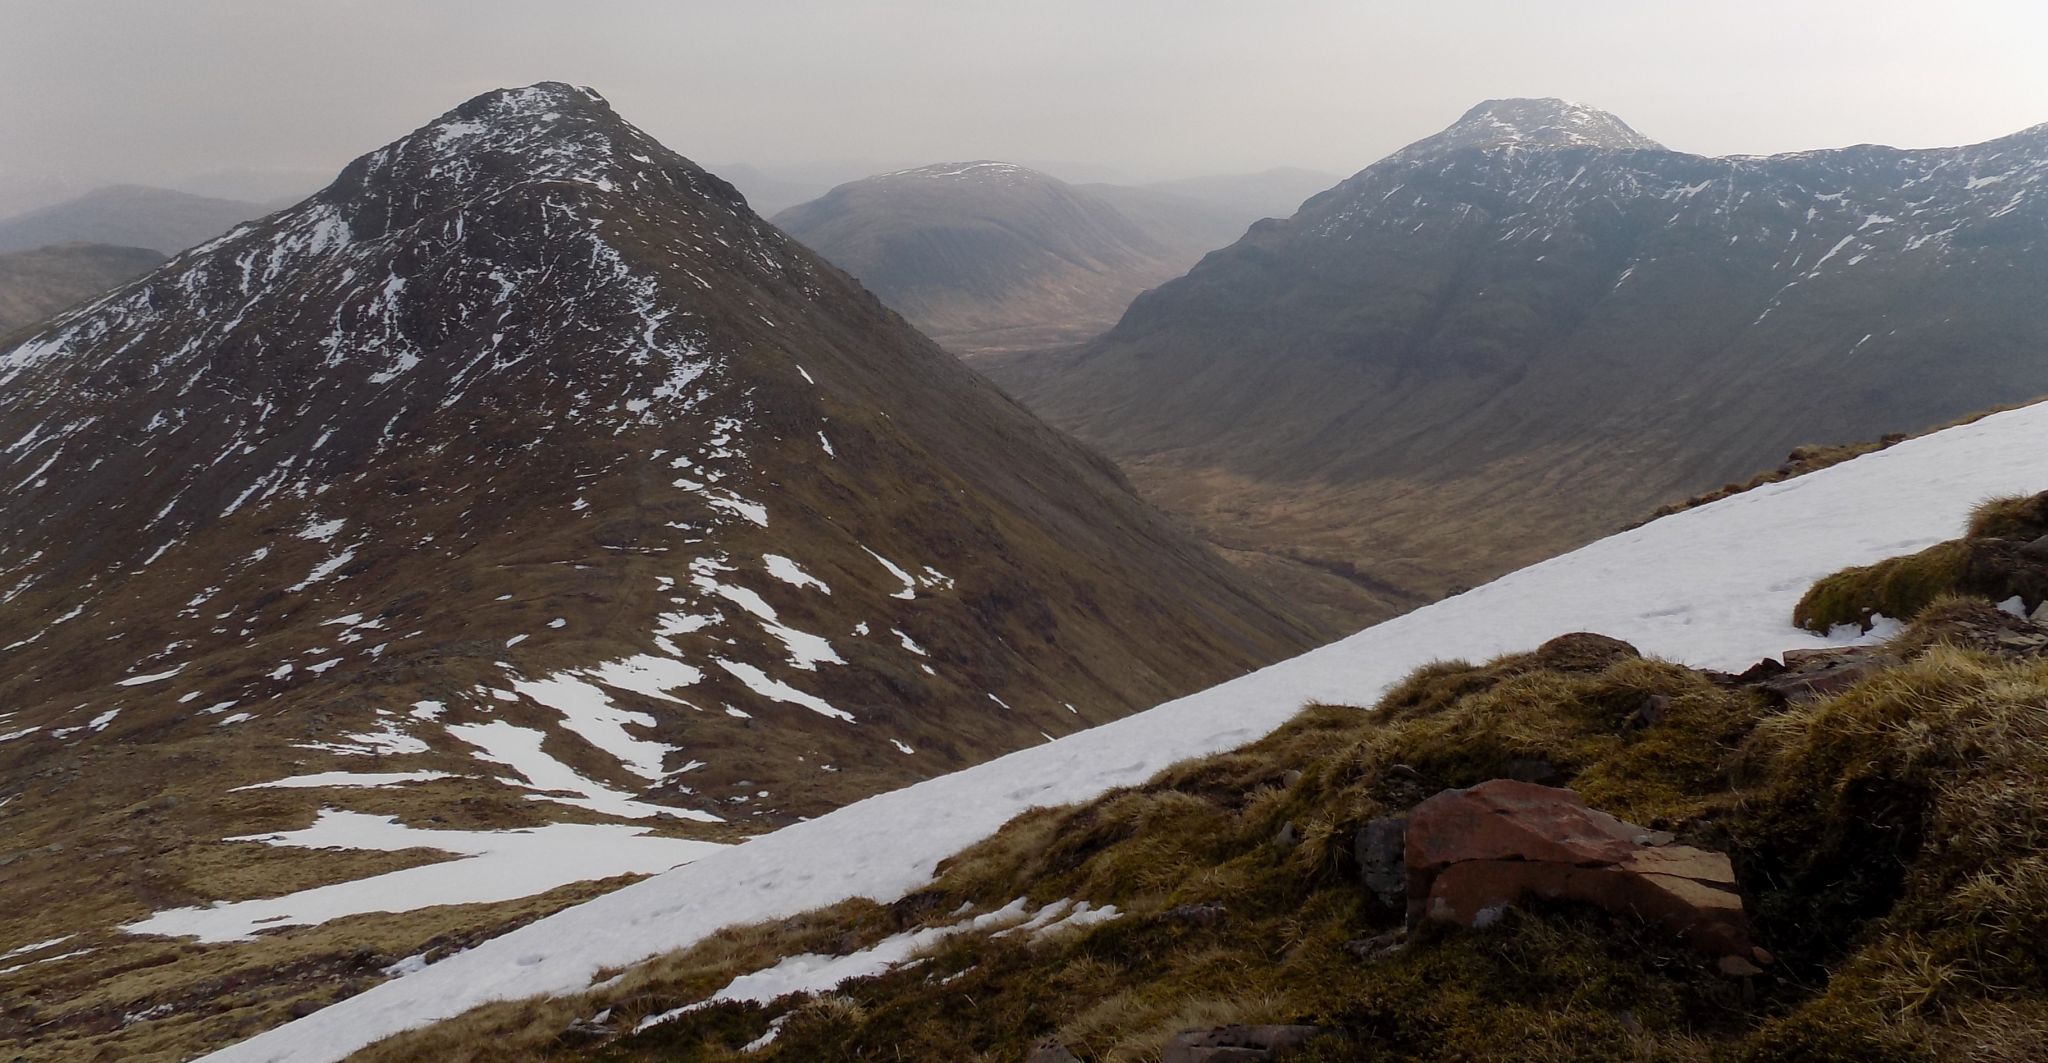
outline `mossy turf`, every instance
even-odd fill
[[[2048,535],[2048,491],[2036,495],[1995,498],[1981,504],[1972,512],[1967,535],[1972,538],[2030,542]]]
[[[1933,546],[1914,554],[1843,570],[1818,581],[1795,607],[1794,623],[1821,634],[1837,626],[1853,624],[1868,631],[1880,616],[1908,621],[1945,596],[1966,595],[2002,602],[2017,597],[2029,611],[2048,599],[2048,565],[2025,554],[2019,547],[2048,534],[2048,494],[1988,500],[1973,512],[1966,537]]]
[[[1898,663],[1831,699],[1785,706],[1734,679],[1644,658],[1615,640],[1581,634],[1487,663],[1439,662],[1420,669],[1368,711],[1319,705],[1252,746],[1172,767],[1147,783],[1068,808],[1034,810],[942,865],[932,887],[887,907],[858,901],[785,923],[738,929],[630,972],[615,986],[575,998],[494,1005],[369,1050],[364,1059],[657,1060],[1021,1060],[1045,1037],[1092,1063],[1153,1060],[1175,1032],[1233,1022],[1307,1022],[1335,1031],[1290,1057],[1299,1060],[1678,1060],[1691,1061],[2040,1060],[2048,1040],[2048,659],[1986,650],[1983,633],[2045,633],[1983,601],[1943,598],[1888,647]],[[1661,931],[1592,909],[1531,903],[1484,932],[1419,927],[1399,949],[1384,948],[1404,916],[1362,889],[1352,841],[1360,826],[1446,788],[1530,771],[1551,774],[1601,809],[1731,854],[1759,939],[1778,956],[1763,976],[1734,981]],[[957,933],[908,964],[821,996],[709,1006],[633,1034],[639,1018],[702,1000],[729,980],[797,953],[846,954],[891,934],[997,908],[1021,896],[1038,905],[1072,897],[1120,909],[1117,920],[1044,936]],[[607,1009],[609,1025],[581,1036],[562,1031]]]

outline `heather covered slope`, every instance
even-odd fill
[[[52,316],[80,302],[146,274],[164,261],[165,255],[144,248],[86,244],[65,244],[0,255],[0,339]]]
[[[2048,327],[2034,304],[2048,273],[2048,126],[1971,147],[1917,150],[1864,146],[1764,158],[1707,158],[1662,148],[1607,114],[1555,101],[1495,101],[1312,199],[1290,220],[1265,222],[1182,277],[1139,298],[1111,333],[1062,355],[995,362],[988,371],[1031,407],[1114,456],[1148,497],[1195,522],[1210,539],[1336,616],[1383,617],[1590,539],[1664,503],[1749,474],[1801,444],[1833,444],[1922,429],[1970,412],[2048,393]]]
[[[1105,330],[1140,291],[1179,274],[1198,252],[1159,238],[1097,195],[1027,168],[997,161],[939,164],[840,185],[820,198],[776,214],[775,224],[855,277],[943,346],[967,356],[1072,342]]]
[[[387,963],[561,903],[576,880],[659,870],[741,837],[1115,717],[1300,649],[1308,636],[1230,568],[1129,492],[1112,467],[1035,419],[889,313],[869,293],[752,215],[729,186],[624,123],[594,92],[551,84],[485,95],[360,160],[303,205],[240,228],[0,352],[0,477],[0,819],[8,835],[0,940],[8,948],[69,935],[76,958],[42,954],[11,978],[4,1035],[47,1056],[98,1050],[164,1059],[280,1021],[287,1008],[376,981]],[[455,900],[501,900],[510,889],[528,908],[369,914]],[[118,924],[204,942],[128,937]]]
[[[886,905],[929,885],[936,865],[1031,808],[1091,800],[1116,787],[1137,786],[1180,760],[1230,750],[1279,728],[1308,704],[1370,705],[1425,663],[1523,653],[1560,634],[1590,630],[1628,641],[1647,655],[1692,668],[1737,671],[1764,657],[1864,640],[1854,626],[1817,637],[1792,625],[1793,608],[1809,585],[1845,566],[1867,564],[1956,537],[1972,507],[1987,497],[2038,492],[2048,474],[2039,457],[2048,446],[2048,406],[2000,414],[1652,522],[1368,630],[1309,654],[1101,728],[890,794],[760,838],[541,922],[221,1054],[220,1060],[327,1060],[389,1033],[448,1018],[478,1004],[536,994],[579,994],[638,958],[711,940],[692,982],[661,985],[659,992],[712,994],[733,971],[717,958],[775,960],[756,934],[710,937],[722,927],[785,917],[862,896]],[[900,919],[928,921],[914,904],[884,914],[854,903],[774,941],[838,955],[865,942],[845,939],[840,916],[868,914],[860,933],[889,933]],[[772,1014],[739,1008],[729,1033],[758,1037]],[[1135,883],[1200,888],[1229,879],[1175,873]],[[1203,832],[1202,845],[1251,836],[1249,822]],[[824,859],[837,871],[829,880],[789,873]],[[1459,716],[1474,727],[1513,723],[1492,713]],[[1995,672],[1972,668],[1954,673],[1963,687]],[[1277,796],[1255,803],[1262,816],[1288,807]],[[1675,669],[1661,666],[1649,672],[1691,686]],[[552,1010],[527,1012],[541,1025],[559,1017]],[[646,988],[629,974],[625,989]],[[953,1018],[972,1021],[971,1006]]]

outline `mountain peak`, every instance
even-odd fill
[[[480,176],[487,180],[503,167],[491,165],[493,155],[500,163],[517,162],[509,176],[531,179],[573,179],[595,183],[617,164],[621,140],[646,139],[614,113],[607,102],[594,91],[556,82],[544,82],[526,87],[496,90],[476,96],[398,141],[357,161],[371,174],[409,172],[418,177],[468,183]]]
[[[610,112],[609,102],[592,88],[554,81],[544,81],[522,87],[493,90],[475,97],[458,107],[458,111],[481,108],[495,110],[508,114],[538,114],[566,108],[595,107]]]
[[[1052,180],[1048,175],[1017,164],[993,160],[977,160],[968,162],[939,163],[880,175],[885,180],[931,180],[1009,184],[1042,182]]]
[[[668,196],[687,188],[731,208],[742,201],[735,191],[677,155],[619,116],[597,91],[558,82],[543,82],[528,86],[496,90],[476,96],[402,138],[355,160],[312,202],[333,209],[358,237],[379,235],[463,203],[481,201],[523,186],[576,184],[599,193],[646,191]]]
[[[1641,134],[1609,112],[1556,98],[1512,98],[1488,100],[1474,106],[1446,130],[1404,149],[1404,156],[1465,148],[1555,149],[1560,148],[1590,148],[1604,150],[1662,150],[1663,146]]]

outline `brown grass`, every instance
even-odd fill
[[[1988,499],[1973,509],[1966,535],[1971,538],[1988,538],[2029,542],[2048,535],[2048,492],[2029,496],[2013,496]]]

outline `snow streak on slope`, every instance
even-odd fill
[[[1115,786],[1136,785],[1174,761],[1231,748],[1270,732],[1311,701],[1367,704],[1417,666],[1441,658],[1482,658],[1532,647],[1557,634],[1589,629],[1631,641],[1645,652],[1703,667],[1738,668],[1791,647],[1822,643],[1788,624],[1793,605],[1812,580],[1842,567],[1897,555],[1958,535],[1969,507],[1989,496],[2048,488],[2048,405],[2038,405],[1913,441],[1803,478],[1755,490],[1615,536],[1283,663],[1126,719],[858,804],[709,855],[690,865],[579,906],[209,1057],[219,1061],[326,1061],[400,1030],[433,1022],[489,1000],[583,990],[597,970],[691,944],[723,926],[785,916],[857,895],[892,899],[928,881],[935,864],[1028,808],[1085,800]]]
[[[231,839],[310,849],[335,848],[392,852],[424,847],[464,858],[412,867],[365,879],[312,888],[289,895],[165,911],[127,928],[132,932],[195,936],[206,942],[252,940],[259,931],[317,923],[367,912],[405,912],[436,905],[488,902],[535,895],[568,883],[617,875],[664,871],[721,847],[717,843],[648,836],[645,828],[605,824],[558,824],[508,831],[421,830],[404,826],[392,817],[328,809],[308,829]]]

